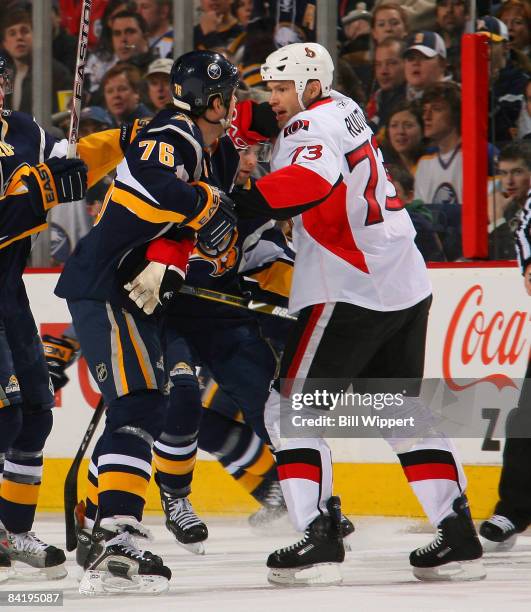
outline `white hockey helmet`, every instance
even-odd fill
[[[334,66],[331,56],[324,46],[316,43],[293,43],[279,49],[268,56],[265,62],[261,67],[261,76],[263,81],[294,81],[300,105],[303,109],[302,96],[308,80],[319,80],[324,97],[329,94],[332,86]]]

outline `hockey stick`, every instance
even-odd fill
[[[283,318],[287,319],[296,320],[297,317],[288,313],[288,309],[286,308],[262,302],[255,301],[242,297],[223,293],[213,290],[183,285],[180,290],[180,293],[226,304],[232,306]]]
[[[75,529],[75,519],[74,514],[76,505],[78,501],[78,493],[77,489],[79,468],[86,451],[91,441],[98,424],[105,410],[105,405],[102,397],[98,402],[78,450],[67,474],[64,486],[64,507],[65,513],[66,545],[67,551],[71,551],[75,549],[77,544]]]
[[[92,6],[92,0],[83,0],[81,12],[80,27],[78,41],[73,91],[71,115],[67,151],[67,158],[74,158],[76,154],[81,106],[85,67],[87,58],[89,29],[90,25],[90,17]]]

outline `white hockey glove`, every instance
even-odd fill
[[[168,299],[172,297],[174,291],[177,292],[180,288],[184,280],[185,272],[174,266],[170,266],[157,262],[147,262],[145,268],[131,281],[123,286],[129,293],[129,298],[145,313],[149,315],[153,314],[158,305],[162,305],[161,295]]]

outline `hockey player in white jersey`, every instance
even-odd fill
[[[279,372],[266,407],[265,422],[276,452],[279,477],[292,522],[305,536],[294,545],[275,551],[268,557],[269,581],[279,584],[333,584],[342,580],[338,567],[345,555],[339,532],[340,502],[332,493],[332,466],[330,450],[323,438],[288,438],[280,429],[280,420],[289,409],[290,387],[303,384],[305,391],[312,379],[421,379],[423,374],[426,331],[432,290],[421,254],[414,245],[414,227],[386,174],[380,150],[359,106],[353,100],[331,90],[334,66],[326,48],[312,42],[285,46],[268,57],[260,72],[271,93],[270,103],[282,130],[273,150],[272,173],[258,180],[251,189],[234,195],[239,214],[266,211],[277,220],[294,216],[293,234],[296,256],[289,310],[300,314],[287,343]],[[439,530],[433,542],[410,553],[410,562],[418,579],[480,579],[486,575],[479,559],[482,553],[464,494],[466,479],[451,441],[430,430],[430,437],[417,428],[410,438],[386,438],[400,459],[404,472],[431,522]],[[408,389],[405,406],[422,414],[417,384]]]

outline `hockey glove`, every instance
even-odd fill
[[[63,336],[59,338],[45,334],[42,339],[45,356],[50,376],[53,386],[55,392],[65,386],[69,379],[64,370],[71,365],[77,357],[79,350],[79,343],[73,339],[67,338]]]
[[[146,314],[150,315],[154,313],[157,308],[163,309],[180,289],[184,281],[187,269],[189,257],[194,247],[194,241],[190,239],[184,239],[178,242],[160,238],[150,243],[146,252],[146,260],[133,279],[124,285],[130,299]]]
[[[220,203],[216,211],[212,216],[198,231],[198,241],[208,250],[214,250],[233,229],[237,223],[237,218],[234,212],[235,205],[229,197],[224,193],[220,191]]]
[[[21,177],[28,189],[32,207],[37,215],[41,215],[58,204],[82,200],[85,195],[87,188],[87,167],[81,159],[51,158],[46,162],[30,168],[29,174]]]

